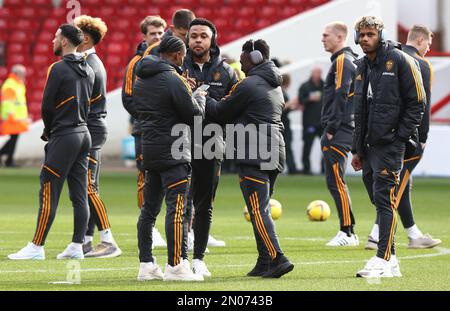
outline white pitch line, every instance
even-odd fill
[[[368,260],[334,260],[332,261],[319,261],[299,262],[293,263],[296,265],[318,265],[341,264],[364,263]],[[431,254],[413,255],[409,256],[399,257],[400,260],[410,260],[414,259],[442,256],[450,254],[450,249],[440,247],[436,247],[437,253]],[[47,273],[64,272],[67,270],[44,270],[0,270],[0,274],[30,273]],[[137,270],[137,267],[124,267],[122,268],[94,268],[80,269],[79,272],[95,272],[118,271],[122,271]],[[238,264],[236,265],[211,265],[208,267],[213,268],[218,267],[233,268],[248,267],[254,264]]]

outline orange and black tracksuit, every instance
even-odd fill
[[[363,168],[363,180],[371,200],[376,207],[379,224],[379,238],[377,256],[388,261],[395,252],[394,240],[397,222],[397,198],[400,182],[399,176],[401,171],[406,149],[415,135],[421,122],[426,102],[426,96],[421,77],[420,68],[414,59],[400,50],[398,44],[388,41],[382,43],[377,50],[376,57],[372,62],[367,56],[357,61],[354,102],[355,108],[355,130],[352,153],[357,153],[362,160]]]
[[[248,128],[248,139],[233,139],[234,145],[226,147],[234,151],[234,159],[239,171],[240,187],[250,215],[258,251],[258,261],[271,263],[280,258],[284,258],[278,239],[270,212],[269,202],[278,174],[283,171],[285,160],[285,147],[283,135],[283,126],[281,117],[284,106],[284,101],[281,86],[282,79],[279,71],[271,61],[266,61],[251,69],[245,79],[235,85],[227,97],[218,102],[208,97],[206,108],[206,116],[212,120],[224,124],[233,124]],[[263,157],[263,150],[271,150],[271,157]],[[237,131],[236,135],[242,134]],[[252,132],[253,127],[256,132]]]
[[[138,222],[138,242],[140,262],[153,262],[152,251],[152,231],[157,217],[160,212],[163,199],[165,198],[166,204],[165,231],[167,240],[168,264],[172,266],[177,266],[186,255],[187,247],[187,224],[184,220],[186,211],[186,199],[188,194],[191,174],[190,136],[185,133],[189,131],[189,125],[193,124],[195,116],[203,116],[204,108],[193,98],[191,89],[187,82],[181,75],[178,67],[152,55],[142,59],[137,69],[138,78],[133,89],[133,99],[142,131],[143,168],[146,170],[144,192],[145,199]],[[174,128],[181,130],[173,133]],[[173,147],[177,145],[184,147],[178,148]]]
[[[105,205],[99,194],[99,176],[101,160],[101,149],[107,138],[107,127],[105,119],[107,114],[106,103],[106,82],[107,80],[106,71],[102,62],[93,49],[85,52],[86,61],[94,71],[95,79],[92,93],[92,97],[90,101],[90,111],[88,117],[88,128],[91,135],[92,145],[89,153],[88,178],[88,197],[90,209],[90,218],[86,234],[88,236],[94,236],[95,225],[101,231],[111,228]]]
[[[49,69],[42,104],[42,118],[45,126],[42,138],[49,141],[45,147],[45,157],[40,176],[41,187],[40,192],[40,205],[36,231],[32,242],[37,245],[44,245],[53,221],[64,182],[67,178],[74,214],[74,230],[72,242],[77,243],[83,243],[89,217],[89,211],[87,195],[87,187],[88,157],[91,144],[91,138],[87,126],[90,99],[92,98],[92,90],[94,83],[94,73],[83,57],[70,54],[64,56],[62,60],[53,64]]]
[[[143,57],[149,55],[159,56],[159,42],[156,43],[148,47],[145,41],[138,45],[136,53],[127,66],[125,72],[122,89],[122,102],[124,107],[131,116],[133,120],[132,136],[134,137],[135,145],[136,166],[138,170],[137,185],[137,203],[139,208],[142,207],[144,200],[144,195],[145,171],[142,166],[142,162],[143,158],[142,153],[141,128],[133,99],[133,87],[136,80],[137,80],[136,71],[137,66]]]
[[[222,159],[214,157],[211,155],[203,154],[203,150],[199,150],[199,145],[196,141],[192,148],[194,155],[198,154],[201,156],[192,158],[192,183],[188,203],[187,220],[190,224],[194,212],[193,222],[194,240],[194,259],[203,259],[207,245],[212,220],[213,208],[213,204],[220,179]],[[188,50],[183,65],[183,70],[188,70],[190,77],[195,78],[198,85],[205,84],[209,85],[208,93],[210,97],[219,100],[227,95],[233,86],[237,81],[237,77],[233,69],[220,56],[220,48],[215,44],[211,47],[210,54],[210,60],[203,64],[202,68],[194,62],[192,50]],[[225,149],[223,137],[214,138],[218,152],[222,157]],[[203,135],[201,147],[212,137],[208,135]],[[205,119],[202,125],[205,128],[211,120]]]
[[[430,61],[420,56],[416,48],[405,44],[402,48],[403,51],[412,57],[419,63],[425,92],[426,94],[426,106],[422,121],[418,129],[419,144],[413,153],[405,156],[402,170],[400,174],[400,184],[397,202],[398,208],[398,212],[404,228],[410,228],[415,224],[413,214],[411,200],[411,175],[413,170],[418,164],[422,158],[423,152],[422,144],[426,143],[428,136],[430,120],[431,94],[433,71]]]
[[[348,188],[345,179],[345,172],[347,164],[348,154],[351,148],[354,125],[353,116],[353,91],[354,87],[353,82],[355,74],[355,67],[354,62],[357,56],[348,46],[330,56],[332,64],[327,75],[323,92],[323,100],[321,120],[322,126],[324,130],[321,140],[321,146],[324,157],[324,162],[327,186],[334,200],[339,215],[340,225],[340,230],[350,235],[353,231],[355,221],[351,205],[351,201]],[[333,138],[329,140],[326,133],[332,134]]]

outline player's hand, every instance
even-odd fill
[[[333,139],[334,135],[327,132],[326,135],[328,140],[331,141]]]
[[[424,150],[426,146],[426,143],[420,143],[421,145],[422,150]]]
[[[48,142],[49,138],[48,135],[45,130],[44,130],[40,138],[45,142]]]
[[[353,156],[351,164],[355,171],[360,171],[362,168],[362,160],[360,156],[356,154]]]
[[[182,76],[186,79],[192,90],[195,90],[197,86],[196,79],[189,76],[189,70],[187,70],[183,72]]]

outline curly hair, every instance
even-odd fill
[[[383,21],[379,18],[375,16],[364,16],[360,18],[355,22],[354,29],[359,32],[362,28],[366,28],[375,29],[378,31],[380,31],[384,29],[384,25]]]
[[[90,35],[94,41],[94,45],[96,45],[102,41],[108,30],[108,29],[104,21],[100,18],[94,18],[90,16],[84,15],[75,18],[74,21],[75,25],[79,27],[83,32]]]

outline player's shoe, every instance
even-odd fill
[[[409,239],[408,248],[413,249],[419,249],[432,248],[442,243],[441,239],[436,239],[432,238],[429,234],[425,234],[417,238],[413,239],[411,238],[407,238]]]
[[[8,255],[8,258],[12,260],[44,260],[45,258],[45,252],[43,247],[41,246],[36,246],[34,243],[30,242],[26,246],[16,253],[15,253]]]
[[[221,240],[219,240],[215,239],[212,235],[209,235],[208,239],[207,246],[214,247],[225,247],[226,245],[225,241]]]
[[[90,252],[85,254],[86,259],[87,258],[109,258],[121,256],[122,252],[121,250],[116,243],[111,243],[102,241],[102,242],[97,245],[96,248],[91,251]]]
[[[56,259],[60,260],[69,259],[84,259],[84,253],[83,255],[82,245],[78,245],[74,243],[70,243],[63,252],[57,255]]]
[[[204,279],[202,275],[194,274],[191,270],[187,268],[185,263],[184,262],[180,262],[179,264],[175,266],[171,266],[167,264],[166,267],[164,275],[164,281],[203,281]]]
[[[211,273],[208,269],[204,261],[202,260],[197,259],[193,259],[192,266],[192,270],[194,274],[201,275],[204,277],[211,277]]]
[[[159,280],[163,280],[164,276],[164,275],[160,266],[156,263],[156,259],[154,257],[154,262],[140,263],[139,274],[138,272],[137,280],[140,281]]]
[[[284,255],[278,255],[274,260],[269,263],[269,269],[261,276],[264,278],[279,278],[285,274],[288,273],[293,270],[294,266]]]
[[[341,246],[358,246],[359,244],[359,240],[357,236],[358,235],[352,234],[349,236],[345,232],[341,231],[339,231],[336,236],[327,243],[326,242],[326,246],[338,247]]]
[[[369,235],[365,247],[366,250],[378,250],[378,241],[376,239]]]
[[[260,277],[269,270],[270,260],[271,259],[262,259],[258,258],[257,262],[253,269],[249,272],[248,271],[247,276],[256,277]]]
[[[363,269],[357,272],[356,277],[370,278],[393,277],[392,268],[392,266],[390,262],[376,256],[374,256],[368,261]]]
[[[167,247],[167,243],[166,243],[161,234],[156,227],[153,227],[152,234],[152,246],[157,247]]]
[[[402,274],[401,274],[399,262],[396,256],[395,255],[391,255],[391,258],[389,262],[391,266],[391,270],[393,277],[402,277]]]
[[[83,250],[83,254],[86,254],[94,250],[93,246],[92,241],[87,242],[89,243],[83,244],[82,248]]]

